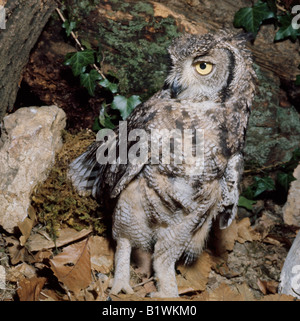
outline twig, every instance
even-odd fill
[[[246,170],[244,170],[243,174],[251,174],[258,173],[266,171],[271,171],[288,163],[290,162],[288,161],[286,162],[280,162],[276,164],[266,166],[260,167],[262,168],[257,168]]]
[[[71,33],[70,33],[72,37],[73,38],[80,49],[82,51],[84,51],[85,50],[83,46],[81,44],[78,38],[72,30]],[[92,67],[100,74],[103,79],[107,79],[106,78],[99,68],[96,64],[92,64]],[[56,10],[60,18],[63,22],[63,24],[66,20],[59,8],[56,8]]]
[[[81,51],[82,50],[83,51],[84,49],[82,45],[81,44],[73,31],[71,31],[71,35],[79,47]],[[61,12],[59,8],[56,8],[56,10],[59,16],[63,22],[63,24],[66,20],[62,13]]]
[[[132,288],[137,288],[135,287],[141,286],[154,280],[154,277],[152,277],[148,279],[143,282],[140,283],[133,286]]]
[[[276,5],[277,9],[278,9],[284,12],[287,12],[287,10],[283,7],[276,3]]]

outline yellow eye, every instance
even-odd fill
[[[212,70],[213,69],[213,65],[211,63],[203,62],[198,62],[195,66],[197,72],[201,75],[208,75]]]

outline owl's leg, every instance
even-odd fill
[[[155,259],[154,260],[153,266],[155,273],[155,274],[157,281],[157,285],[158,291],[156,292],[151,293],[151,297],[167,298],[174,297],[178,297],[178,291],[175,272],[175,261],[172,262],[168,260],[166,261],[163,257],[159,257]]]
[[[175,268],[175,264],[177,259],[174,255],[175,253],[170,252],[165,248],[166,240],[162,239],[157,241],[155,245],[153,257],[153,267],[155,275],[157,281],[157,285],[158,291],[151,293],[151,297],[158,297],[162,298],[171,297],[178,297],[178,291],[176,279]]]
[[[117,294],[123,290],[126,293],[130,294],[134,292],[129,284],[130,278],[130,261],[131,249],[131,245],[129,240],[125,238],[119,238],[117,241],[117,246],[115,256],[115,272],[113,284],[112,288],[110,292],[112,294]]]

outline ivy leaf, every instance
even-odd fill
[[[89,41],[85,39],[81,39],[81,42],[83,46],[87,49],[92,50],[92,46]]]
[[[273,12],[275,16],[277,15],[277,11],[276,0],[266,0],[266,2],[271,11]]]
[[[275,184],[272,178],[268,177],[264,177],[262,178],[258,177],[254,177],[255,182],[256,186],[256,189],[254,193],[254,197],[256,197],[262,193],[266,191],[271,191],[275,190]]]
[[[102,105],[101,111],[100,109],[99,120],[100,124],[105,128],[114,129],[115,127],[115,125],[111,122],[112,118],[112,117],[107,114],[106,109],[106,105],[104,102]]]
[[[96,70],[92,69],[89,73],[84,73],[80,74],[80,82],[82,86],[86,88],[91,96],[94,96],[94,93],[96,85],[96,81],[103,78],[101,76]]]
[[[99,117],[96,117],[94,120],[94,122],[92,126],[92,130],[95,132],[99,132],[97,131],[101,130],[100,122],[99,121]]]
[[[118,89],[118,84],[115,84],[111,82],[107,79],[104,79],[100,81],[99,80],[99,84],[103,87],[108,89],[113,93],[117,93]]]
[[[135,95],[132,96],[127,99],[127,98],[121,95],[116,95],[118,96],[115,96],[111,106],[113,110],[114,109],[119,110],[122,118],[124,120],[128,117],[135,107],[141,103],[139,96]]]
[[[246,197],[242,196],[239,197],[238,206],[243,207],[249,210],[252,210],[253,209],[252,205],[256,203],[256,201],[247,199]]]
[[[277,181],[281,187],[282,186],[285,190],[286,191],[288,191],[290,183],[297,179],[291,174],[293,173],[287,173],[279,172],[277,175]]]
[[[87,50],[76,52],[68,53],[66,56],[64,64],[68,66],[71,66],[74,76],[79,76],[80,74],[85,72],[86,66],[87,66],[94,63],[94,51],[92,50],[87,49]]]
[[[293,28],[292,23],[293,16],[292,15],[288,13],[288,14],[280,16],[278,16],[278,20],[280,24],[280,27],[275,36],[274,40],[277,41],[289,38],[294,42],[295,42],[300,35],[300,29]]]
[[[73,21],[69,22],[68,20],[64,20],[66,21],[62,24],[63,29],[64,28],[67,35],[69,37],[71,33],[76,27],[76,22]]]
[[[242,27],[247,30],[245,31],[252,32],[255,37],[257,33],[262,22],[268,19],[275,18],[275,15],[273,11],[269,8],[268,4],[259,0],[255,5],[254,3],[253,7],[248,7],[242,8],[236,13],[234,18],[234,22],[233,22],[235,27]]]
[[[245,198],[249,199],[253,199],[254,197],[254,189],[256,188],[255,185],[256,184],[253,184],[249,186],[245,189],[247,190],[244,190],[242,194]]]

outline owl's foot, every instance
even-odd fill
[[[130,260],[131,248],[130,241],[125,238],[119,238],[117,241],[117,245],[115,257],[115,275],[112,287],[110,293],[115,295],[122,291],[128,294],[135,293],[129,284],[130,276]]]
[[[111,289],[110,294],[116,295],[122,291],[126,293],[127,294],[133,294],[134,292],[131,286],[130,286],[128,281],[124,280],[118,280],[116,279],[113,281],[113,285]]]

